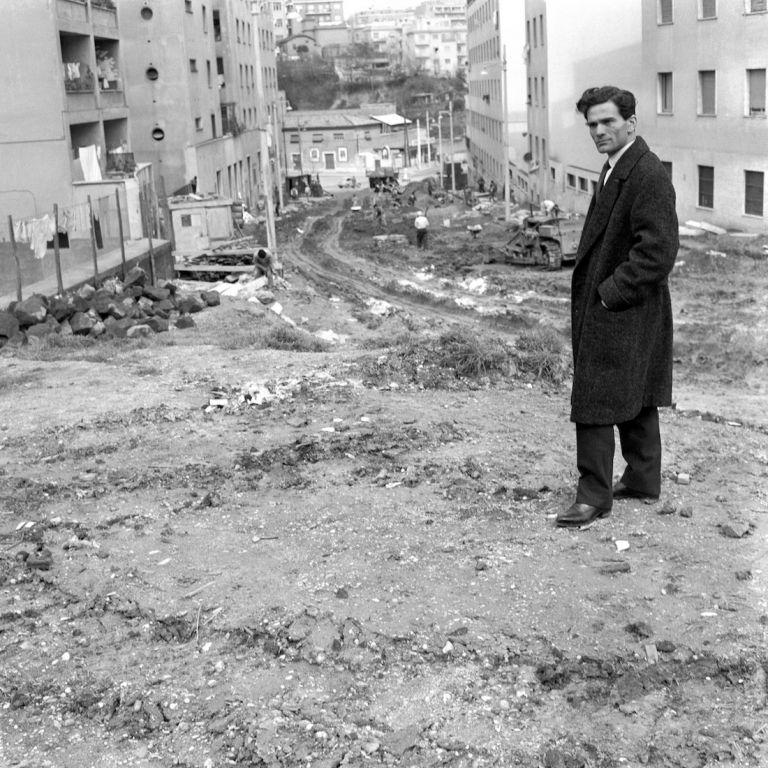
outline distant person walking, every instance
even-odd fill
[[[495,202],[497,197],[497,186],[494,180],[491,180],[489,187],[489,198],[491,202]]]
[[[424,211],[418,210],[414,221],[414,225],[416,232],[416,240],[417,248],[422,249],[426,248],[427,244],[427,237],[429,225],[429,221]]]

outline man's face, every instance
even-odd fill
[[[592,106],[588,109],[586,118],[591,136],[599,152],[610,156],[622,149],[629,141],[633,139],[636,126],[636,118],[633,114],[627,120],[622,117],[617,106],[611,100],[604,103]]]

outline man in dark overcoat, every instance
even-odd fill
[[[668,280],[678,251],[678,224],[675,209],[675,193],[665,167],[636,132],[635,99],[630,92],[611,86],[586,90],[576,107],[584,115],[597,151],[608,156],[585,220],[572,277],[572,338],[574,369],[570,420],[576,423],[578,483],[575,503],[556,517],[559,527],[578,527],[610,514],[614,499],[658,499],[661,487],[661,442],[657,407],[672,405],[672,314]],[[618,428],[622,454],[627,464],[621,479],[613,486],[614,425]]]

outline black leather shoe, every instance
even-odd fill
[[[613,500],[632,499],[641,499],[658,500],[659,496],[634,490],[626,486],[623,482],[619,481],[613,487]]]
[[[565,511],[557,515],[556,522],[556,527],[576,527],[588,524],[597,519],[606,517],[610,515],[611,510],[580,503],[574,503]]]

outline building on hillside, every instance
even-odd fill
[[[126,68],[125,31],[113,0],[56,0],[9,0],[0,34],[0,58],[3,68],[0,126],[0,213],[18,218],[33,218],[51,211],[54,203],[64,208],[84,203],[88,195],[99,199],[114,195],[116,187],[129,210],[122,210],[128,237],[142,237],[138,198],[140,188],[152,196],[152,167],[144,161],[153,159],[132,153],[131,119],[126,99]]]
[[[467,42],[468,52],[466,114],[466,132],[470,183],[476,183],[481,177],[488,185],[493,179],[501,190],[507,178],[512,174],[511,192],[515,190],[518,177],[517,169],[526,168],[527,136],[525,80],[526,76],[525,61],[524,9],[520,3],[502,3],[498,0],[469,0],[467,7]]]
[[[586,213],[604,160],[597,152],[581,115],[574,106],[586,88],[611,83],[638,94],[642,81],[642,51],[641,0],[623,0],[621,13],[617,13],[615,0],[589,0],[589,14],[581,3],[577,6],[567,0],[525,0],[525,47],[527,62],[526,90],[528,105],[528,145],[524,163],[515,164],[516,184],[519,200],[537,204],[546,198],[556,202],[562,210]],[[595,35],[595,19],[600,19],[600,35]],[[644,128],[641,119],[640,134]]]
[[[338,177],[353,176],[359,177],[370,171],[383,167],[401,168],[427,159],[428,147],[433,143],[421,128],[396,113],[393,104],[372,104],[358,109],[290,111],[285,117],[283,137],[289,170],[298,171],[302,174]]]
[[[320,0],[292,0],[293,9],[300,15],[303,28],[325,25],[338,25],[344,22],[343,11],[343,0],[327,0],[323,2]]]
[[[768,68],[768,5],[765,0],[685,0],[680,2],[644,0],[642,8],[643,49],[643,77],[639,97],[639,132],[668,167],[677,193],[677,207],[680,220],[703,220],[728,228],[764,233],[766,225],[765,191],[768,172],[768,124],[766,109],[766,72]]]
[[[297,60],[303,57],[322,56],[322,49],[313,35],[307,32],[301,32],[281,39],[276,43],[281,57],[288,60]]]
[[[137,157],[147,158],[154,164],[156,175],[163,176],[167,193],[184,191],[194,179],[198,192],[222,195],[251,204],[254,199],[254,170],[260,143],[257,127],[263,99],[256,86],[255,38],[250,4],[245,0],[186,0],[182,3],[148,2],[144,0],[119,0],[124,37],[127,97],[131,112],[131,142]]]
[[[453,19],[447,16],[415,16],[409,27],[403,30],[403,65],[407,71],[425,73],[434,76],[454,76],[460,71],[464,71],[467,64],[467,34],[466,23],[462,26]]]

